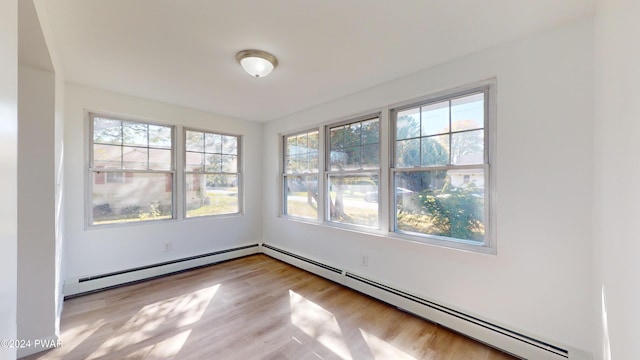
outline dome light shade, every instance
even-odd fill
[[[269,53],[259,50],[244,50],[236,53],[236,59],[248,74],[254,77],[263,77],[269,75],[278,63],[276,57]]]

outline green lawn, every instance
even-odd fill
[[[228,194],[222,193],[208,192],[207,195],[209,199],[209,204],[193,209],[187,210],[187,217],[193,217],[213,215],[232,214],[239,212],[239,207],[237,194],[233,193]]]

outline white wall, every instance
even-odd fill
[[[592,174],[593,29],[590,19],[578,23],[474,54],[269,123],[264,127],[264,205],[263,236],[265,242],[400,288],[550,342],[591,352],[592,306],[591,288],[592,262],[591,206]],[[377,236],[284,219],[278,216],[280,180],[279,137],[281,133],[344,118],[350,115],[378,109],[386,111],[388,105],[486,79],[497,76],[497,255],[483,255],[405,241],[384,236]],[[369,255],[368,267],[360,266],[360,256]]]
[[[63,307],[63,294],[64,274],[65,264],[63,254],[65,232],[64,229],[64,210],[63,203],[64,173],[63,169],[64,161],[64,93],[65,85],[63,76],[56,70],[55,79],[55,102],[54,137],[55,175],[55,259],[55,287],[56,291],[55,300],[55,306],[57,310],[56,323],[56,335],[59,335],[60,323]]]
[[[262,124],[229,118],[176,106],[67,83],[65,94],[66,110],[64,131],[65,171],[65,249],[66,281],[73,281],[80,277],[111,272],[257,243],[261,241],[261,182]],[[242,135],[243,147],[244,215],[227,217],[164,221],[116,227],[85,229],[85,203],[84,182],[88,166],[86,162],[88,120],[85,115],[85,109],[99,112],[149,120],[169,124]],[[172,242],[172,252],[163,252],[165,242]],[[177,129],[177,136],[181,137],[181,129]],[[178,175],[179,187],[183,179]]]
[[[595,142],[595,208],[595,258],[598,265],[595,279],[596,315],[597,330],[595,334],[596,359],[640,359],[640,343],[637,338],[640,333],[640,284],[638,280],[640,272],[640,244],[637,227],[640,210],[640,189],[636,180],[640,175],[640,164],[638,160],[638,135],[640,131],[640,43],[634,39],[640,30],[637,16],[640,12],[640,2],[633,0],[600,0],[597,5],[595,24],[595,110],[594,138]]]
[[[62,67],[60,63],[49,22],[49,18],[46,9],[46,0],[33,0],[34,8],[36,12],[41,34],[51,63],[51,71],[55,73],[55,107],[54,124],[55,190],[55,256],[56,262],[55,269],[56,307],[57,311],[56,326],[57,331],[59,332],[59,322],[63,306],[63,290],[64,268],[63,254],[64,238],[64,209],[63,205],[64,173],[63,169],[64,161],[64,114],[65,99],[64,95],[65,85],[64,75]]]
[[[34,340],[39,339],[53,339],[56,335],[57,313],[55,297],[58,291],[55,286],[56,266],[55,215],[55,158],[54,153],[55,75],[49,71],[37,69],[19,64],[18,100],[19,132],[18,154],[18,338]],[[18,351],[18,356],[26,355],[43,349],[24,348]]]
[[[16,339],[17,279],[17,141],[18,137],[17,130],[18,122],[17,115],[18,47],[17,0],[0,1],[0,174],[0,185],[2,200],[0,204],[0,244],[3,248],[0,252],[0,272],[2,276],[0,282],[0,339]],[[16,355],[15,348],[0,348],[0,359],[14,359]]]
[[[19,339],[32,340],[53,340],[59,335],[59,323],[62,307],[62,285],[60,280],[61,258],[60,252],[63,236],[61,221],[61,188],[62,138],[63,116],[62,112],[64,83],[60,72],[55,72],[50,49],[51,43],[46,41],[47,22],[43,12],[35,9],[39,6],[30,0],[18,2],[18,59],[19,63],[18,86],[19,129],[18,170],[18,282],[17,335]],[[18,349],[17,356],[23,356],[46,349],[41,345]]]

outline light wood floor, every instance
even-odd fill
[[[263,255],[255,255],[172,276],[72,299],[65,302],[61,323],[62,347],[25,358],[34,359],[287,359],[293,360],[306,359],[435,359],[506,360],[515,358],[334,283]]]

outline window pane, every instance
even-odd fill
[[[445,165],[449,164],[449,135],[442,135],[440,136],[426,137],[422,138],[421,147],[421,165],[424,166]]]
[[[458,131],[483,128],[484,126],[484,93],[480,93],[452,100],[451,103],[452,131]]]
[[[313,175],[289,176],[284,177],[285,189],[285,205],[284,214],[291,216],[305,218],[314,219],[318,219],[317,205],[318,174]]]
[[[237,156],[233,155],[221,155],[222,172],[234,173],[237,172],[238,167],[237,164]]]
[[[291,156],[285,156],[285,173],[292,173],[293,171],[293,157]]]
[[[347,175],[341,176],[329,175],[328,180],[329,196],[329,207],[330,221],[339,223],[364,226],[369,227],[378,227],[378,176],[374,174],[364,174],[360,175]]]
[[[172,170],[172,153],[171,149],[149,149],[149,170]]]
[[[186,131],[186,141],[185,146],[187,151],[204,152],[204,134],[201,132],[190,131]]]
[[[309,163],[308,168],[310,172],[318,173],[319,169],[319,162],[318,151],[316,150],[312,150],[309,154]]]
[[[310,152],[314,152],[317,154],[318,145],[319,137],[319,131],[315,131],[313,132],[308,133],[308,145]]]
[[[340,127],[331,128],[330,131],[330,146],[332,150],[341,148],[345,146],[344,143],[345,143],[344,126],[338,126]]]
[[[96,117],[94,118],[93,135],[93,140],[95,143],[110,144],[122,144],[122,122],[119,120],[115,120]]]
[[[172,145],[172,128],[166,126],[148,125],[149,133],[149,145],[150,147],[167,149],[171,149]]]
[[[361,124],[362,123],[358,122],[345,126],[345,142],[344,146],[346,147],[359,146],[361,143]]]
[[[93,149],[93,167],[98,168],[107,168],[118,169],[122,168],[122,147],[120,146],[106,145],[94,144]]]
[[[415,167],[420,165],[420,138],[415,139],[400,141],[396,141],[396,161],[397,167]]]
[[[363,169],[371,169],[379,167],[379,144],[369,144],[371,145],[366,145],[362,147],[362,156],[361,163]]]
[[[206,133],[205,136],[205,152],[210,153],[222,154],[222,135],[216,134]]]
[[[330,170],[334,171],[338,171],[342,170],[346,168],[347,160],[348,155],[347,154],[344,150],[340,149],[339,150],[331,151],[330,156]]]
[[[447,101],[422,107],[422,136],[426,136],[445,133],[449,132],[449,102]]]
[[[147,169],[148,153],[148,149],[146,148],[132,147],[122,146],[123,156],[123,168],[128,169],[145,170]]]
[[[186,207],[187,211],[186,216],[191,217],[228,214],[234,214],[239,212],[238,181],[238,175],[206,174],[186,174]]]
[[[296,155],[292,155],[287,158],[287,173],[294,173],[298,171],[299,167],[298,156]]]
[[[362,124],[362,144],[375,144],[379,143],[379,119],[375,119],[371,120],[365,121]]]
[[[457,165],[482,164],[484,163],[484,130],[477,130],[475,131],[471,131],[459,133],[452,133],[452,164]]]
[[[474,169],[463,169],[416,172],[398,172],[395,176],[395,191],[396,195],[395,214],[398,231],[441,236],[445,237],[482,243],[484,239],[484,212],[485,208],[484,181],[484,169],[479,167]]]
[[[202,172],[204,163],[204,154],[200,153],[192,152],[186,152],[186,159],[185,170],[191,172]]]
[[[172,218],[172,175],[168,173],[133,173],[124,173],[124,182],[115,183],[96,181],[99,174],[93,172],[92,213],[92,225],[115,223],[134,222]]]
[[[148,147],[148,126],[147,124],[131,122],[123,122],[123,145],[137,146]]]
[[[399,140],[418,137],[420,136],[420,118],[419,107],[403,111],[402,111],[397,114],[396,129],[396,139]]]
[[[345,170],[354,170],[361,169],[361,147],[348,147],[343,150],[346,156]]]
[[[296,147],[297,141],[297,137],[295,136],[288,136],[286,140],[287,149],[286,154],[289,155],[294,155],[298,153],[299,152],[297,146]]]
[[[293,156],[294,162],[294,171],[297,173],[304,173],[308,172],[308,155],[306,154],[301,154]]]
[[[306,133],[288,136],[285,139],[286,150],[285,159],[285,172],[288,173],[315,172],[319,172],[318,163],[318,139],[319,131],[312,131]]]
[[[204,155],[205,159],[205,171],[208,172],[222,172],[222,155],[216,154],[206,154]]]
[[[308,151],[308,135],[305,133],[296,136],[296,142],[297,152],[300,153],[307,153]]]
[[[237,154],[237,137],[233,136],[222,136],[222,153],[225,154]]]

